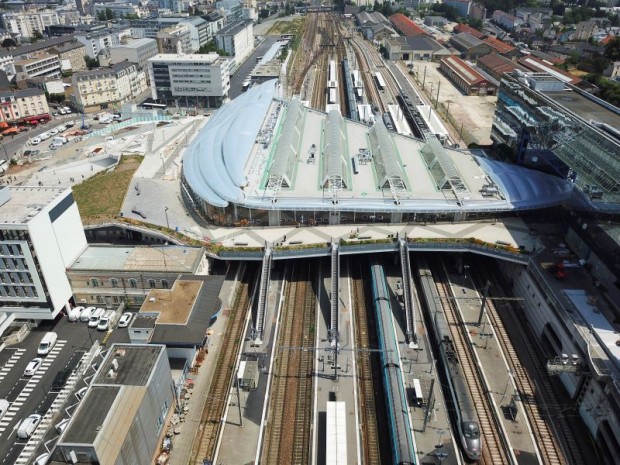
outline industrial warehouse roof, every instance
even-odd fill
[[[466,32],[475,37],[479,39],[482,39],[485,35],[484,33],[466,24],[458,24],[453,28],[454,33],[459,33]]]
[[[485,80],[485,77],[480,74],[480,73],[465,62],[459,58],[455,56],[451,56],[444,58],[440,61],[451,69],[468,84],[472,85]]]
[[[535,72],[539,72],[548,73],[566,83],[574,85],[578,84],[582,79],[554,66],[550,63],[544,61],[532,56],[527,56],[518,60],[518,63]]]
[[[500,40],[494,37],[490,36],[482,40],[490,46],[500,54],[509,53],[515,50],[515,47]]]
[[[311,210],[337,208],[342,211],[489,211],[540,208],[561,203],[571,196],[572,184],[562,179],[524,169],[482,159],[469,152],[446,149],[438,143],[431,143],[383,130],[381,119],[372,127],[342,118],[334,118],[325,113],[276,98],[276,80],[253,88],[216,112],[188,149],[183,164],[183,176],[194,195],[214,206],[225,207],[231,203],[251,208]],[[400,174],[397,187],[393,176],[380,176],[388,167]],[[504,186],[496,196],[488,196],[490,184]],[[352,165],[352,156],[360,160],[355,174]],[[462,181],[463,186],[455,190],[454,183]],[[372,159],[365,163],[366,154],[372,154]],[[337,143],[334,135],[340,132]]]
[[[475,37],[467,32],[462,32],[450,38],[450,42],[456,46],[460,46],[462,49],[467,50],[474,47],[478,46],[485,43],[483,41]]]
[[[503,73],[510,73],[516,69],[520,70],[525,71],[526,69],[509,59],[497,54],[498,53],[491,53],[493,54],[486,55],[477,59],[478,65],[483,67],[489,71],[494,73],[500,77]]]

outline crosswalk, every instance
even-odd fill
[[[9,372],[10,372],[21,357],[26,351],[26,349],[20,348],[15,351],[15,352],[4,365],[0,369],[0,382],[2,382]]]
[[[67,340],[58,340],[54,347],[46,357],[37,371],[29,380],[15,400],[12,403],[7,412],[0,420],[0,436],[6,431],[10,424],[21,408],[26,402],[28,398],[54,361],[63,348],[67,344]],[[15,355],[9,360],[8,364]]]

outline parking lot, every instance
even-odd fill
[[[71,322],[64,316],[55,321],[43,323],[38,328],[34,328],[21,343],[4,348],[0,353],[0,399],[6,399],[11,403],[7,412],[0,420],[0,464],[15,464],[29,440],[18,439],[16,433],[19,423],[25,418],[34,413],[45,415],[59,395],[62,388],[51,389],[54,379],[61,370],[74,371],[82,357],[96,341],[100,342],[105,339],[107,345],[117,342],[129,342],[127,328],[116,328],[108,333],[89,328],[85,322]],[[37,356],[37,348],[44,334],[50,330],[58,334],[58,341],[47,356]],[[87,385],[94,373],[94,368],[89,368],[75,386],[74,391],[68,398],[66,405],[68,411],[73,412],[78,402],[74,392]],[[45,451],[45,443],[51,449],[53,445],[53,439],[59,436],[52,426],[44,437],[44,441],[37,447],[34,457]],[[33,376],[24,376],[24,371],[29,362],[38,357],[45,359]],[[70,413],[62,409],[52,423],[56,424]]]

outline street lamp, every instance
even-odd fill
[[[164,206],[164,211],[166,220],[167,228],[170,229],[169,221],[167,211],[168,211],[168,207],[166,206]]]

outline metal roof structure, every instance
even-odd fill
[[[338,110],[331,110],[328,115],[325,131],[325,144],[323,148],[323,176],[322,187],[327,188],[332,199],[336,200],[340,191],[346,187],[346,176],[347,162],[344,156],[344,135],[342,129],[342,117]]]
[[[231,211],[274,211],[274,222],[281,223],[275,211],[297,211],[412,212],[486,212],[544,208],[570,201],[574,184],[564,179],[475,156],[470,151],[445,148],[432,134],[423,140],[386,131],[382,122],[371,126],[345,119],[336,111],[328,113],[302,106],[300,102],[282,100],[276,97],[277,85],[275,80],[254,87],[218,110],[190,145],[184,155],[182,189],[189,205],[201,211],[227,208]],[[350,161],[352,156],[360,161],[355,167]]]
[[[396,149],[387,129],[382,119],[378,119],[370,130],[371,151],[375,168],[379,179],[379,187],[383,189],[389,187],[396,203],[398,204],[401,198],[406,192],[406,187],[403,178],[400,164],[397,158]]]
[[[284,185],[286,187],[291,187],[292,183],[292,177],[295,164],[299,156],[299,146],[302,129],[299,127],[303,124],[304,109],[299,99],[293,99],[285,110],[286,116],[285,120],[278,137],[274,158],[269,169],[269,176],[267,185],[267,189],[273,199]]]

